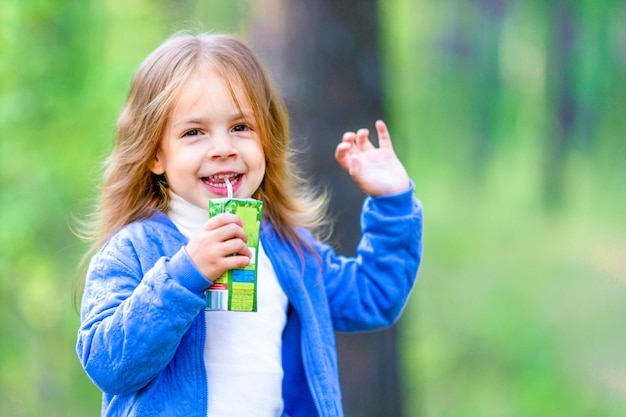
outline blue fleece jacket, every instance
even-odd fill
[[[102,416],[166,416],[205,417],[208,398],[203,357],[205,338],[205,291],[210,283],[197,269],[183,248],[187,240],[163,213],[157,213],[149,219],[132,223],[113,236],[92,259],[87,275],[81,308],[81,324],[78,334],[77,353],[87,374],[103,392]],[[343,416],[338,375],[334,331],[348,332],[373,330],[392,325],[400,315],[417,275],[422,249],[422,207],[411,190],[391,196],[366,197],[361,217],[362,237],[355,257],[337,256],[330,246],[316,241],[306,230],[300,233],[316,252],[300,254],[277,234],[271,224],[263,222],[261,234],[262,243],[289,301],[288,320],[283,333],[282,356],[284,375],[283,384],[284,416]]]

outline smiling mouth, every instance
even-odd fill
[[[211,175],[206,177],[202,177],[202,181],[206,184],[212,187],[218,188],[222,188],[226,189],[227,187],[226,183],[225,178],[228,178],[228,181],[233,185],[239,182],[242,177],[242,174],[217,174],[215,175]]]

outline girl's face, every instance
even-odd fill
[[[205,75],[192,77],[181,89],[176,103],[168,116],[160,149],[150,169],[156,174],[165,174],[170,189],[190,203],[202,208],[208,209],[208,199],[227,196],[226,177],[232,183],[233,197],[240,198],[250,198],[259,187],[265,175],[265,158],[254,115],[250,105],[242,91],[234,91],[240,99],[240,109],[235,103],[227,86],[217,74],[212,71]]]

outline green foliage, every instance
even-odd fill
[[[572,13],[570,68],[564,68],[554,57],[562,45],[554,44],[559,2],[508,2],[510,8],[499,15],[481,9],[499,2],[435,2],[399,0],[381,3],[384,22],[383,43],[387,52],[387,90],[393,134],[415,181],[426,210],[424,263],[416,290],[402,322],[402,358],[408,416],[616,416],[624,413],[626,360],[622,352],[626,341],[621,323],[626,310],[626,193],[626,148],[623,143],[626,124],[622,105],[626,93],[623,30],[617,23],[626,11],[616,2],[564,1]],[[561,137],[557,96],[568,93],[572,101],[573,117],[570,130]],[[558,202],[545,192],[553,176],[560,176]],[[491,60],[489,49],[494,47],[499,58]],[[568,86],[564,70],[574,81]]]
[[[73,303],[73,286],[80,273],[77,266],[86,246],[71,231],[76,219],[89,213],[101,179],[101,163],[110,149],[117,115],[126,94],[130,78],[143,57],[169,34],[190,25],[207,29],[236,30],[241,21],[242,2],[181,2],[50,0],[8,1],[0,3],[0,197],[0,332],[3,336],[0,346],[0,416],[76,416],[95,415],[100,406],[100,393],[83,371],[75,353],[76,333],[80,322]],[[182,21],[191,17],[195,22]]]

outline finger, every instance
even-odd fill
[[[212,217],[204,224],[203,228],[209,230],[216,229],[228,224],[236,224],[243,227],[243,220],[238,216],[234,214],[228,213],[221,213]]]
[[[221,266],[222,266],[224,270],[229,270],[238,268],[242,268],[250,264],[250,256],[232,255],[234,256],[229,256],[223,259]]]
[[[374,147],[373,145],[369,140],[369,130],[364,128],[357,130],[356,137],[356,146],[360,151],[364,151],[372,149]]]
[[[224,242],[236,239],[238,239],[246,243],[247,241],[247,235],[243,228],[239,225],[230,223],[232,224],[227,224],[213,231],[215,241],[220,242]]]
[[[381,120],[379,120],[375,123],[378,136],[379,143],[379,147],[382,148],[392,149],[392,145],[389,133],[386,124]]]
[[[335,158],[342,167],[347,170],[349,169],[349,160],[348,160],[353,144],[345,142],[341,142],[341,143],[337,145],[335,152]]]
[[[230,223],[220,224],[218,228],[214,226],[218,223],[219,219],[212,223],[210,219],[207,223],[206,222],[204,227],[197,232],[191,240],[197,240],[199,245],[209,245],[234,239],[240,239],[247,243],[247,235],[241,224],[243,223]]]
[[[237,238],[233,238],[233,239],[226,241],[221,244],[220,251],[222,256],[230,257],[231,256],[244,256],[249,258],[253,255],[247,245],[246,241]]]
[[[342,141],[342,142],[347,143],[353,144],[354,143],[356,139],[356,135],[355,132],[346,132],[343,134]]]

